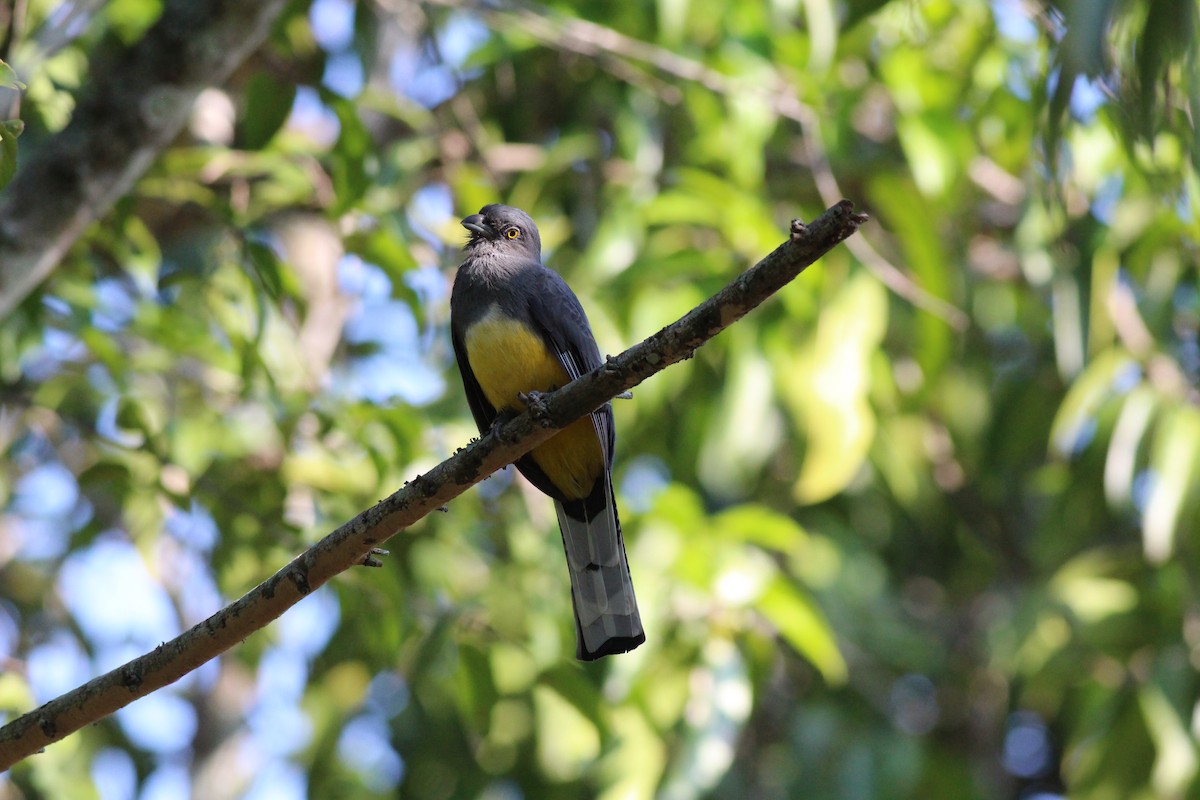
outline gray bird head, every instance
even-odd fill
[[[488,251],[521,254],[540,261],[541,249],[540,235],[534,221],[526,212],[513,207],[497,204],[488,204],[477,213],[462,219],[462,225],[471,232],[466,248],[470,252]]]

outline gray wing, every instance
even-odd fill
[[[535,291],[530,294],[529,311],[531,319],[542,333],[544,340],[555,354],[572,380],[601,366],[603,361],[584,310],[575,294],[557,273],[545,267],[538,271]],[[606,404],[592,414],[609,466],[612,464],[615,436],[611,404]]]

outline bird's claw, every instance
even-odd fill
[[[518,397],[527,407],[534,418],[539,420],[544,420],[547,412],[543,393],[534,390],[519,394]]]
[[[364,556],[360,564],[367,567],[377,568],[383,566],[383,562],[374,556],[387,556],[391,552],[383,548],[373,547],[366,556]]]

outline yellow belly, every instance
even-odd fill
[[[517,396],[531,391],[548,392],[569,383],[569,375],[535,332],[505,315],[494,305],[485,316],[467,330],[464,339],[468,362],[488,402],[497,410],[522,411],[526,408]],[[577,499],[588,496],[604,469],[605,461],[599,438],[589,415],[571,424],[531,452],[532,459],[566,496]]]

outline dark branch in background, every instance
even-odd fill
[[[799,99],[786,77],[776,72],[772,83],[730,77],[702,63],[587,20],[557,15],[545,8],[522,0],[423,0],[432,5],[476,10],[497,31],[519,30],[523,36],[531,36],[547,47],[588,57],[619,80],[639,86],[672,105],[682,102],[683,96],[677,87],[652,73],[697,84],[726,98],[753,95],[761,97],[776,115],[799,124],[806,153],[822,201],[831,205],[843,196],[827,158],[818,114]],[[853,255],[893,293],[961,331],[969,326],[968,316],[954,305],[929,293],[878,251],[865,237],[858,237],[847,243]]]
[[[851,236],[866,219],[843,200],[809,225],[793,220],[790,239],[683,318],[558,391],[540,396],[528,412],[495,429],[324,538],[240,599],[169,642],[5,725],[0,731],[0,770],[174,681],[244,640],[337,574],[371,559],[373,549],[497,470],[512,462],[560,429],[671,364],[690,357],[696,349],[764,301],[837,244]]]
[[[169,0],[160,19],[132,49],[99,50],[89,66],[90,82],[67,127],[38,146],[0,197],[0,319],[7,314],[48,277],[89,224],[101,217],[123,196],[185,125],[196,95],[206,87],[221,83],[262,43],[285,4],[284,0],[237,2],[229,0]]]

